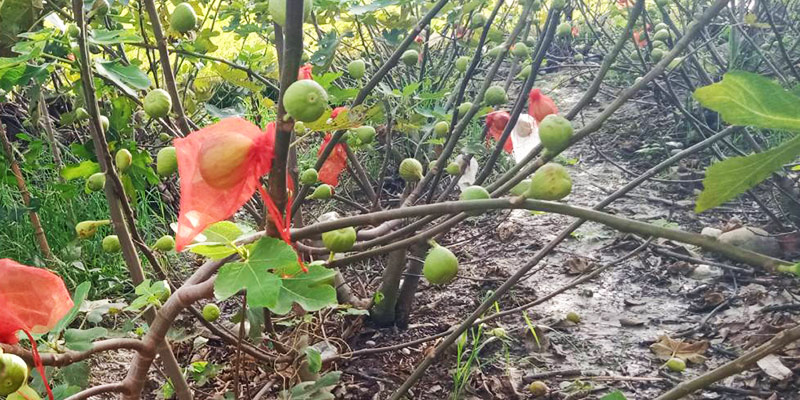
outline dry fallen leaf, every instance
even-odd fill
[[[566,273],[572,275],[578,275],[586,273],[592,269],[592,264],[586,260],[582,258],[578,258],[574,257],[567,260],[566,265],[567,269]]]
[[[779,357],[773,354],[771,354],[757,361],[757,365],[769,376],[780,381],[784,380],[791,376],[794,373],[782,363]]]
[[[703,355],[709,347],[708,341],[686,342],[679,340],[674,340],[665,335],[661,337],[659,341],[649,347],[661,359],[666,360],[675,357],[694,363],[701,364],[705,362],[707,358]]]

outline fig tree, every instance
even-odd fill
[[[536,171],[531,179],[530,187],[527,193],[527,197],[543,200],[559,200],[570,194],[572,187],[572,182],[569,174],[565,168],[559,164],[553,163],[547,163]]]
[[[163,177],[167,177],[175,173],[178,167],[176,151],[175,147],[169,146],[163,148],[158,151],[157,156],[157,172],[159,176]]]
[[[399,167],[399,174],[405,181],[410,182],[415,182],[421,180],[423,177],[423,167],[421,163],[417,160],[413,158],[405,158],[401,163]]]
[[[283,102],[284,107],[287,113],[295,119],[304,122],[313,122],[320,118],[326,109],[328,101],[328,95],[324,88],[315,81],[308,79],[296,81],[288,87],[284,95]]]
[[[348,227],[326,232],[322,234],[322,239],[324,244],[327,249],[334,253],[343,253],[349,251],[355,243],[357,238],[357,233],[353,227]]]
[[[548,150],[554,153],[560,152],[568,146],[573,134],[573,129],[570,121],[565,118],[555,114],[549,114],[541,122],[539,126],[539,135],[542,145]]]
[[[197,22],[197,16],[192,6],[186,2],[182,2],[176,6],[170,18],[170,28],[180,33],[187,33],[196,28]]]
[[[145,97],[143,101],[143,107],[146,114],[152,118],[162,118],[167,116],[172,106],[172,99],[167,91],[159,88],[150,91]]]
[[[440,285],[450,283],[456,277],[458,270],[458,259],[450,250],[435,243],[426,256],[423,266],[423,274],[428,281],[433,284]]]

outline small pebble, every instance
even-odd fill
[[[371,340],[369,340],[364,343],[368,346],[375,346],[376,344],[376,342]]]

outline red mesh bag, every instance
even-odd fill
[[[27,335],[30,341],[36,367],[44,382],[50,400],[54,398],[46,378],[44,369],[32,334],[43,334],[52,329],[73,307],[73,303],[62,279],[48,270],[22,265],[10,259],[0,259],[0,343],[13,344],[18,343],[17,332],[22,330]]]
[[[633,40],[636,45],[640,48],[644,48],[646,46],[647,42],[646,38],[641,38],[643,32],[641,30],[637,30],[633,32]]]
[[[319,171],[318,178],[320,182],[336,187],[339,182],[339,177],[346,167],[347,163],[347,153],[343,143],[337,143]],[[332,137],[331,133],[327,133],[318,152],[318,156],[322,153],[323,149],[328,145]],[[337,107],[332,110],[330,118],[335,120],[339,113],[346,110],[346,107]]]
[[[312,79],[312,65],[310,64],[305,64],[299,68],[298,78],[296,79],[301,80],[305,80]]]
[[[505,111],[496,111],[491,113],[487,114],[486,118],[487,134],[486,136],[487,142],[492,138],[499,143],[503,132],[510,119],[510,114]],[[507,153],[511,153],[513,150],[513,145],[509,136],[504,144],[504,149]]]
[[[537,123],[542,121],[547,115],[558,113],[558,109],[551,98],[541,93],[540,89],[534,88],[529,94],[529,114],[535,119]]]
[[[260,186],[260,177],[269,172],[274,154],[275,126],[273,122],[263,131],[253,124],[241,118],[228,118],[197,131],[184,138],[176,139],[174,145],[177,153],[181,195],[180,210],[176,235],[176,249],[180,251],[208,226],[216,222],[229,218],[249,200]]]

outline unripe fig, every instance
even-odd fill
[[[86,220],[78,223],[75,228],[76,232],[81,239],[87,239],[93,236],[97,231],[99,227],[110,224],[110,220]]]
[[[535,381],[530,384],[528,388],[532,395],[536,398],[545,396],[549,393],[550,389],[548,387],[544,382],[540,381]]]
[[[350,62],[347,67],[348,72],[350,76],[354,79],[359,79],[363,77],[365,73],[366,66],[364,60],[358,59]]]
[[[512,53],[515,57],[522,58],[528,57],[530,53],[530,50],[527,45],[523,42],[519,42],[514,45],[512,49]]]
[[[326,232],[322,234],[322,240],[326,248],[332,252],[337,253],[342,253],[351,250],[356,241],[357,237],[356,230],[352,227],[343,228]]]
[[[662,30],[658,30],[653,36],[653,40],[665,42],[666,41],[670,38],[670,34],[668,30],[664,29]]]
[[[433,131],[435,136],[438,137],[445,137],[449,131],[449,123],[445,121],[438,121],[434,126]]]
[[[484,99],[489,106],[495,106],[499,105],[504,104],[508,101],[506,93],[502,86],[490,86],[485,93]]]
[[[320,118],[327,106],[328,100],[328,95],[324,88],[315,81],[308,79],[296,81],[288,87],[282,101],[287,113],[296,120],[304,122],[313,122]]]
[[[517,184],[510,190],[510,194],[514,195],[515,196],[521,196],[526,194],[529,189],[531,181],[530,179],[525,179]]]
[[[543,200],[559,200],[570,194],[572,187],[572,182],[568,172],[564,167],[559,164],[553,163],[547,163],[536,171],[531,179],[530,187],[527,193],[527,197]]]
[[[566,1],[564,0],[552,0],[551,4],[551,8],[555,9],[556,10],[562,10],[566,5]]]
[[[571,36],[571,32],[572,28],[569,22],[561,22],[557,27],[556,35],[563,38],[567,38]]]
[[[198,163],[200,175],[209,186],[220,189],[230,188],[241,181],[250,172],[241,166],[246,162],[254,142],[250,137],[240,134],[231,134],[223,136],[214,136],[205,141],[200,148]]]
[[[105,253],[116,253],[121,250],[121,246],[120,241],[117,235],[109,235],[102,239],[102,247]]]
[[[156,251],[167,252],[171,251],[175,249],[175,242],[174,238],[170,235],[165,235],[161,237],[154,243],[153,247]]]
[[[486,52],[485,56],[491,58],[495,58],[504,51],[505,51],[505,47],[501,45],[502,46],[497,46],[492,48]]]
[[[79,107],[75,109],[75,121],[79,122],[82,121],[86,120],[90,117],[89,116],[88,112],[83,107]]]
[[[467,69],[471,60],[470,57],[466,56],[461,56],[457,58],[455,62],[455,69],[461,72],[465,72]]]
[[[662,7],[664,7],[668,5],[668,0],[656,0],[655,2],[657,6]]]
[[[105,174],[101,172],[93,174],[87,179],[86,184],[86,189],[92,192],[100,191],[104,188],[106,180]]]
[[[401,57],[402,62],[406,65],[409,66],[413,66],[417,64],[419,60],[419,53],[415,50],[411,49],[413,50],[408,50],[403,53]]]
[[[173,30],[182,33],[186,33],[196,28],[197,23],[197,16],[192,6],[186,2],[182,2],[175,7],[170,19],[170,26]]]
[[[487,41],[490,42],[494,42],[499,43],[503,42],[504,37],[505,35],[505,31],[492,27],[492,29],[491,27],[487,36]]]
[[[75,23],[71,23],[67,26],[67,30],[66,30],[68,35],[73,38],[77,38],[80,34],[80,29]]]
[[[121,149],[116,152],[115,158],[115,164],[117,168],[120,172],[126,172],[130,168],[132,161],[132,155],[129,150],[125,149]]]
[[[322,184],[318,186],[310,196],[307,197],[310,199],[316,199],[323,200],[330,199],[333,194],[333,189],[330,185],[326,184]]]
[[[269,12],[272,16],[273,20],[281,26],[284,26],[286,21],[286,0],[269,0]],[[313,5],[313,0],[304,0],[303,15],[305,21],[310,17]]]
[[[209,322],[214,322],[219,319],[221,312],[218,306],[212,303],[209,303],[204,306],[202,312],[203,319]]]
[[[557,153],[565,149],[569,144],[573,133],[573,129],[570,121],[565,118],[555,114],[549,114],[541,122],[539,126],[539,135],[542,145],[548,150],[554,153]]]
[[[446,170],[447,173],[454,176],[459,174],[461,170],[461,166],[457,163],[456,162],[452,162],[447,165]]]
[[[405,181],[410,182],[415,182],[421,180],[423,177],[423,167],[421,163],[417,160],[413,158],[405,158],[401,163],[399,167],[399,174]]]
[[[459,199],[463,201],[482,200],[488,199],[491,197],[489,193],[486,189],[481,186],[473,185],[463,189],[459,197]],[[471,211],[466,211],[467,215],[474,216],[480,215],[484,211],[478,210],[473,210]]]
[[[686,369],[686,365],[685,361],[679,358],[673,357],[668,360],[665,365],[670,371],[677,372],[682,372]]]
[[[167,116],[172,106],[172,100],[168,92],[163,89],[153,89],[145,97],[143,101],[143,107],[146,114],[152,118],[162,118]]]
[[[519,78],[526,79],[528,78],[531,72],[531,67],[530,65],[526,65],[520,72],[518,75]]]
[[[178,167],[176,151],[175,147],[170,146],[162,148],[158,151],[157,156],[157,163],[156,167],[158,175],[162,177],[167,177],[175,173]]]
[[[484,15],[479,13],[475,13],[472,17],[469,27],[472,29],[478,29],[482,28],[485,24],[486,23],[486,19]]]
[[[488,334],[496,337],[502,339],[509,338],[505,329],[501,327],[496,327],[498,328],[491,329],[488,333]]]
[[[101,125],[101,127],[104,133],[107,132],[110,126],[110,122],[109,119],[105,116],[104,115],[100,115],[99,117]]]
[[[297,136],[303,136],[305,133],[305,127],[304,122],[300,121],[295,121],[294,127],[294,131],[299,135]]]
[[[568,312],[565,318],[566,320],[574,323],[577,324],[581,322],[581,317],[575,312]]]
[[[163,304],[164,303],[168,300],[171,295],[171,288],[167,282],[165,281],[159,281],[163,283],[164,284],[160,287],[164,288],[157,293],[159,301]]]
[[[581,53],[577,53],[573,56],[573,60],[577,62],[580,62],[584,60],[584,55]]]
[[[656,24],[654,28],[655,31],[657,32],[663,30],[667,30],[665,31],[669,32],[669,28],[668,25],[662,22]]]
[[[376,131],[374,127],[370,126],[363,126],[352,129],[352,130],[360,140],[362,144],[369,144],[373,142],[376,135]]]
[[[28,378],[28,367],[24,360],[18,356],[13,354],[0,354],[0,396],[7,396],[18,391],[22,387],[27,384]]]
[[[652,62],[656,63],[660,61],[666,53],[662,49],[657,47],[652,49],[651,54],[650,54]]]
[[[440,285],[450,283],[456,277],[458,270],[458,259],[450,250],[442,246],[435,244],[428,253],[425,259],[423,267],[423,274],[430,283]]]
[[[102,17],[106,16],[108,14],[109,8],[109,4],[107,0],[96,0],[93,6],[93,10],[95,14],[96,15]]]
[[[301,183],[307,185],[311,185],[316,183],[318,179],[318,172],[313,168],[308,168],[301,173],[300,178]]]
[[[465,102],[461,104],[460,104],[458,108],[458,113],[459,117],[462,117],[466,115],[468,111],[472,108],[473,104],[470,102]]]

